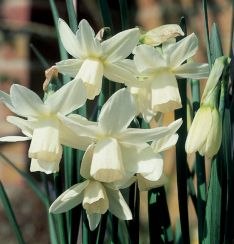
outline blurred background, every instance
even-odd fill
[[[50,67],[60,60],[56,34],[52,17],[49,0],[0,0],[0,89],[8,93],[12,83],[18,83],[29,87],[35,91],[42,97],[43,95],[42,85],[45,79],[44,68],[31,48],[36,47],[46,59]],[[182,16],[186,18],[188,34],[194,32],[199,36],[199,51],[194,60],[200,62],[207,62],[204,30],[204,18],[202,12],[202,5],[201,0],[127,0],[129,9],[129,27],[140,26],[147,30],[151,29],[163,24],[179,23]],[[0,178],[6,189],[27,243],[49,243],[46,213],[42,205],[20,176],[16,173],[0,158]],[[216,22],[220,31],[225,56],[229,54],[231,34],[232,4],[230,0],[208,0],[209,8],[209,24]],[[178,213],[174,149],[165,154],[165,173],[168,179],[166,187],[170,213],[173,227],[178,219]],[[99,8],[99,0],[76,0],[75,4],[79,20],[86,18],[97,32],[103,26]],[[22,169],[28,172],[29,162],[27,155],[28,143],[0,143],[0,152]],[[16,243],[13,233],[0,204],[0,244]],[[5,117],[11,113],[4,105],[0,104],[0,136],[13,135],[20,135],[20,131],[10,124],[6,122]],[[119,9],[119,1],[109,1],[115,33],[120,31],[121,23]],[[191,236],[193,243],[197,243],[196,220],[192,206],[190,212]],[[146,223],[147,209],[142,200],[141,217],[141,233],[147,237],[147,227]],[[66,4],[65,0],[54,0],[59,12],[59,16],[67,21]],[[173,118],[172,114],[167,114],[165,123]],[[146,198],[146,193],[142,193],[142,199]],[[36,179],[38,174],[33,173]]]

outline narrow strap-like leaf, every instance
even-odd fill
[[[72,0],[66,0],[67,11],[69,20],[69,24],[72,31],[75,32],[77,31],[77,18],[76,14],[75,7]]]
[[[56,26],[56,31],[58,39],[59,48],[60,56],[62,60],[67,59],[68,59],[68,55],[61,42],[58,32],[58,21],[59,17],[57,8],[54,0],[49,0],[50,6],[52,13],[53,18],[55,26]]]
[[[111,12],[109,8],[108,1],[106,0],[98,0],[100,8],[103,21],[105,27],[110,27],[113,32],[113,24],[111,14]]]
[[[128,4],[127,0],[119,0],[120,14],[121,18],[121,22],[122,30],[125,30],[129,28],[129,19],[128,14],[129,16],[128,9]]]
[[[20,228],[18,224],[14,213],[9,200],[6,193],[1,181],[0,182],[0,199],[2,203],[4,210],[5,213],[8,218],[9,221],[14,232],[18,243],[21,244],[25,244],[25,242],[22,235]]]
[[[210,45],[211,61],[213,65],[214,63],[216,58],[221,57],[223,54],[222,46],[219,32],[216,23],[213,23],[211,30],[210,39]]]
[[[202,0],[203,9],[204,19],[205,34],[206,44],[207,54],[208,62],[211,70],[212,65],[211,58],[210,46],[209,37],[209,30],[208,15],[208,11],[207,0]]]

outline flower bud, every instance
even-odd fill
[[[197,112],[195,116],[192,124],[188,134],[185,146],[186,152],[190,154],[197,151],[203,156],[207,156],[208,158],[212,158],[218,151],[220,147],[221,143],[222,133],[221,134],[222,128],[221,117],[219,112],[217,108],[205,105],[202,105],[200,109]]]
[[[162,44],[162,43],[167,41],[172,38],[174,38],[181,35],[182,36],[184,36],[184,33],[179,25],[173,24],[166,24],[168,25],[163,25],[153,29],[140,36],[140,41],[141,43],[153,46],[156,46]]]

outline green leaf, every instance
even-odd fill
[[[121,26],[122,28],[120,29],[125,30],[129,28],[128,8],[128,5],[126,0],[119,0],[120,11],[121,19]]]
[[[58,39],[59,48],[60,56],[62,60],[67,59],[68,59],[68,55],[61,42],[58,31],[58,21],[59,17],[57,8],[54,0],[49,0],[50,6],[52,13],[53,18],[55,26],[56,26],[56,31]]]
[[[208,62],[211,70],[212,65],[211,58],[210,44],[209,37],[209,26],[208,19],[207,0],[202,0],[203,9],[204,19],[205,34],[206,44],[207,54]]]
[[[219,31],[217,26],[216,23],[213,23],[211,30],[210,37],[210,51],[211,59],[211,63],[214,64],[216,58],[221,57],[223,54],[222,46]]]
[[[19,244],[25,244],[25,242],[22,235],[21,231],[18,224],[14,213],[9,200],[3,186],[1,180],[0,182],[0,197],[5,213],[7,216],[14,232],[17,240]]]
[[[225,225],[225,230],[224,243],[231,243],[234,237],[233,228],[234,230],[234,208],[233,210],[234,202],[234,187],[233,183],[234,175],[234,161],[232,157],[232,151],[231,153],[232,144],[231,139],[233,138],[232,134],[231,127],[231,120],[230,111],[229,109],[225,109],[224,113],[223,128],[223,139],[222,154],[223,162],[226,167],[227,176],[227,194],[226,199],[227,203],[226,204]]]
[[[67,11],[69,20],[69,24],[72,31],[75,32],[76,32],[78,27],[77,24],[77,18],[76,13],[73,2],[72,0],[66,0]]]
[[[109,8],[108,1],[106,0],[99,0],[98,3],[99,1],[99,6],[100,8],[103,21],[105,27],[110,27],[112,31],[114,30],[113,27],[112,19],[111,14],[111,12]]]

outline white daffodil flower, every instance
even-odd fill
[[[222,138],[222,119],[220,113],[218,109],[218,97],[220,89],[218,82],[219,82],[226,65],[230,62],[230,59],[226,57],[217,58],[213,66],[203,93],[201,101],[201,106],[195,115],[186,140],[185,149],[188,154],[198,151],[202,156],[206,156],[211,159],[218,151],[220,147]]]
[[[49,211],[52,213],[60,213],[65,212],[82,203],[83,207],[86,211],[87,216],[89,223],[90,229],[93,230],[97,227],[99,223],[101,218],[101,214],[104,214],[108,210],[113,214],[120,219],[124,220],[128,220],[132,219],[132,214],[119,189],[121,189],[129,186],[134,181],[130,180],[122,186],[115,184],[110,184],[97,181],[92,178],[90,174],[90,169],[92,157],[88,150],[85,154],[82,161],[80,174],[88,180],[86,180],[73,186],[60,195],[51,205]],[[85,164],[88,167],[84,167]]]
[[[147,142],[159,139],[171,133],[175,133],[182,123],[181,119],[178,120],[166,127],[155,128],[151,129],[127,128],[133,119],[137,114],[137,112],[134,100],[126,88],[117,91],[114,95],[112,95],[102,108],[97,122],[89,126],[82,126],[79,121],[80,119],[75,115],[70,116],[67,118],[62,118],[67,120],[66,123],[76,134],[76,127],[82,128],[79,132],[79,136],[85,136],[93,140],[93,146],[87,149],[92,155],[92,162],[90,170],[90,175],[96,180],[104,182],[111,182],[120,181],[137,173],[150,173],[155,167],[157,156]],[[162,164],[159,167],[159,175],[162,171]]]
[[[7,117],[7,121],[15,125],[20,128],[25,136],[8,136],[0,138],[0,141],[5,142],[20,141],[31,140],[28,156],[32,159],[30,170],[33,171],[41,171],[47,173],[47,174],[57,172],[59,169],[59,165],[62,155],[62,148],[61,144],[68,146],[77,148],[77,140],[79,140],[79,148],[85,150],[90,143],[88,139],[82,137],[74,136],[74,133],[59,119],[62,117],[70,113],[83,105],[87,99],[84,86],[81,80],[73,80],[65,85],[50,96],[43,102],[38,95],[29,89],[23,86],[15,84],[11,86],[10,95],[0,91],[0,100],[13,112],[22,117],[10,116]]]
[[[113,81],[127,84],[137,82],[129,67],[129,63],[134,61],[124,59],[129,56],[134,48],[137,44],[139,39],[139,29],[135,28],[123,31],[108,39],[102,42],[97,38],[95,37],[95,33],[87,21],[83,19],[79,24],[76,34],[74,34],[66,23],[61,19],[59,19],[58,26],[60,37],[64,47],[70,55],[74,57],[73,59],[64,60],[57,63],[56,64],[58,71],[66,75],[82,79],[86,87],[88,99],[92,99],[100,93],[102,85],[102,80],[103,76]]]
[[[145,44],[153,46],[157,46],[167,41],[172,38],[174,38],[178,36],[184,36],[184,33],[179,25],[175,24],[168,24],[160,26],[148,31],[140,36],[140,42],[143,44]]]
[[[156,141],[152,141],[151,147],[156,155],[157,155],[157,162],[155,162],[155,168],[149,173],[137,174],[138,187],[140,191],[147,191],[153,188],[159,187],[163,185],[165,183],[166,179],[166,178],[163,173],[159,173],[160,171],[159,169],[160,165],[163,165],[163,158],[161,155],[162,152],[165,151],[175,145],[178,139],[178,134],[176,134],[172,133]]]
[[[140,45],[135,48],[134,53],[135,53],[134,60],[139,73],[142,78],[140,79],[141,85],[137,94],[139,96],[138,100],[142,101],[148,101],[149,107],[148,109],[154,113],[159,112],[166,113],[181,107],[181,100],[176,79],[177,77],[184,78],[200,79],[208,77],[209,70],[207,64],[200,64],[193,62],[183,63],[188,59],[189,59],[196,54],[198,47],[198,39],[194,33],[175,43],[169,43],[167,42],[162,44],[162,48],[155,48],[148,45]],[[142,89],[147,91],[141,92]]]

